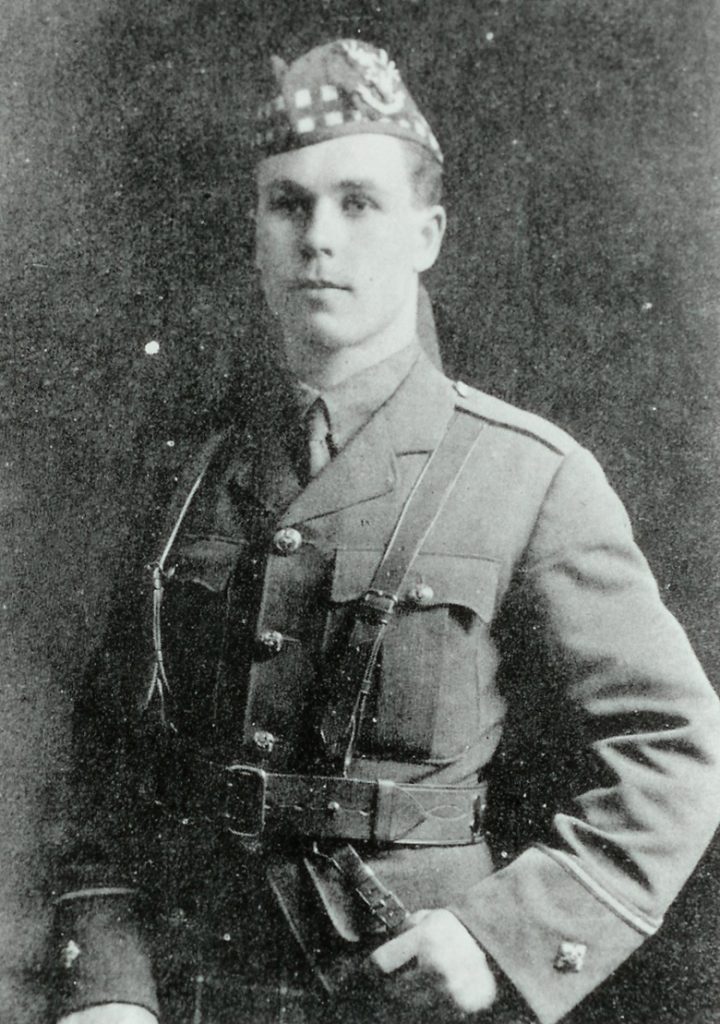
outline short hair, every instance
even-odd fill
[[[442,201],[443,189],[443,169],[441,164],[426,147],[409,140],[403,140],[403,146],[407,157],[412,187],[415,199],[420,206],[433,206],[438,204]]]

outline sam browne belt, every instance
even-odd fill
[[[195,816],[189,806],[182,806],[188,792],[197,793],[200,801],[199,819],[212,822],[231,833],[248,840],[271,836],[306,837],[320,840],[339,839],[377,844],[426,845],[466,845],[480,840],[486,793],[485,784],[467,788],[406,784],[384,779],[364,780],[350,777],[276,773],[250,765],[221,766],[199,758],[184,761],[183,769],[197,775],[195,779],[183,778],[180,790],[158,802],[190,822]]]
[[[201,818],[215,817],[225,829],[249,840],[272,834],[411,845],[457,845],[477,842],[485,801],[485,787],[445,787],[352,778],[350,772],[379,653],[385,633],[417,555],[431,531],[478,442],[484,425],[470,416],[456,411],[442,440],[426,464],[405,503],[367,592],[357,604],[349,639],[335,678],[327,681],[327,703],[319,724],[327,775],[282,774],[246,764],[223,766],[178,751],[181,776],[189,771],[191,786],[168,794],[168,803],[176,809],[184,793],[203,794]],[[183,520],[204,476],[204,468],[193,484],[158,561],[153,566],[154,598],[153,635],[155,662],[148,700],[158,699],[164,724],[173,725],[165,716],[165,701],[170,692],[162,651],[161,612],[164,567]],[[216,784],[208,786],[208,774]]]

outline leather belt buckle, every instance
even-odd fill
[[[393,613],[398,600],[396,595],[372,588],[363,594],[361,601],[362,603],[362,610],[361,614],[366,618],[375,621],[379,624],[386,624],[389,620]]]
[[[259,768],[247,765],[230,765],[224,769],[225,775],[224,805],[221,810],[221,816],[225,829],[232,834],[245,839],[255,839],[261,835],[265,826],[265,818],[267,779],[266,772]]]

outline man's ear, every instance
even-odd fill
[[[420,273],[432,267],[436,260],[440,251],[446,227],[446,211],[441,205],[434,205],[419,211],[418,236],[414,269]]]

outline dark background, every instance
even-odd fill
[[[679,615],[713,679],[720,668],[718,514],[720,395],[718,390],[720,13],[714,0],[413,0],[253,4],[243,0],[3,0],[0,4],[0,256],[2,593],[0,819],[0,1020],[15,1023],[40,1020],[31,977],[45,929],[42,856],[62,823],[57,784],[65,768],[68,709],[74,682],[100,626],[123,537],[134,526],[130,474],[137,455],[161,462],[182,435],[195,432],[242,378],[243,363],[252,359],[251,158],[247,150],[257,80],[273,51],[288,58],[338,35],[357,35],[388,47],[446,150],[449,233],[441,263],[429,278],[448,368],[473,383],[555,420],[596,451],[625,502],[670,607]],[[572,1019],[586,1024],[720,1022],[720,850],[711,853],[668,917],[667,927]],[[159,355],[144,354],[150,340],[160,342]]]

